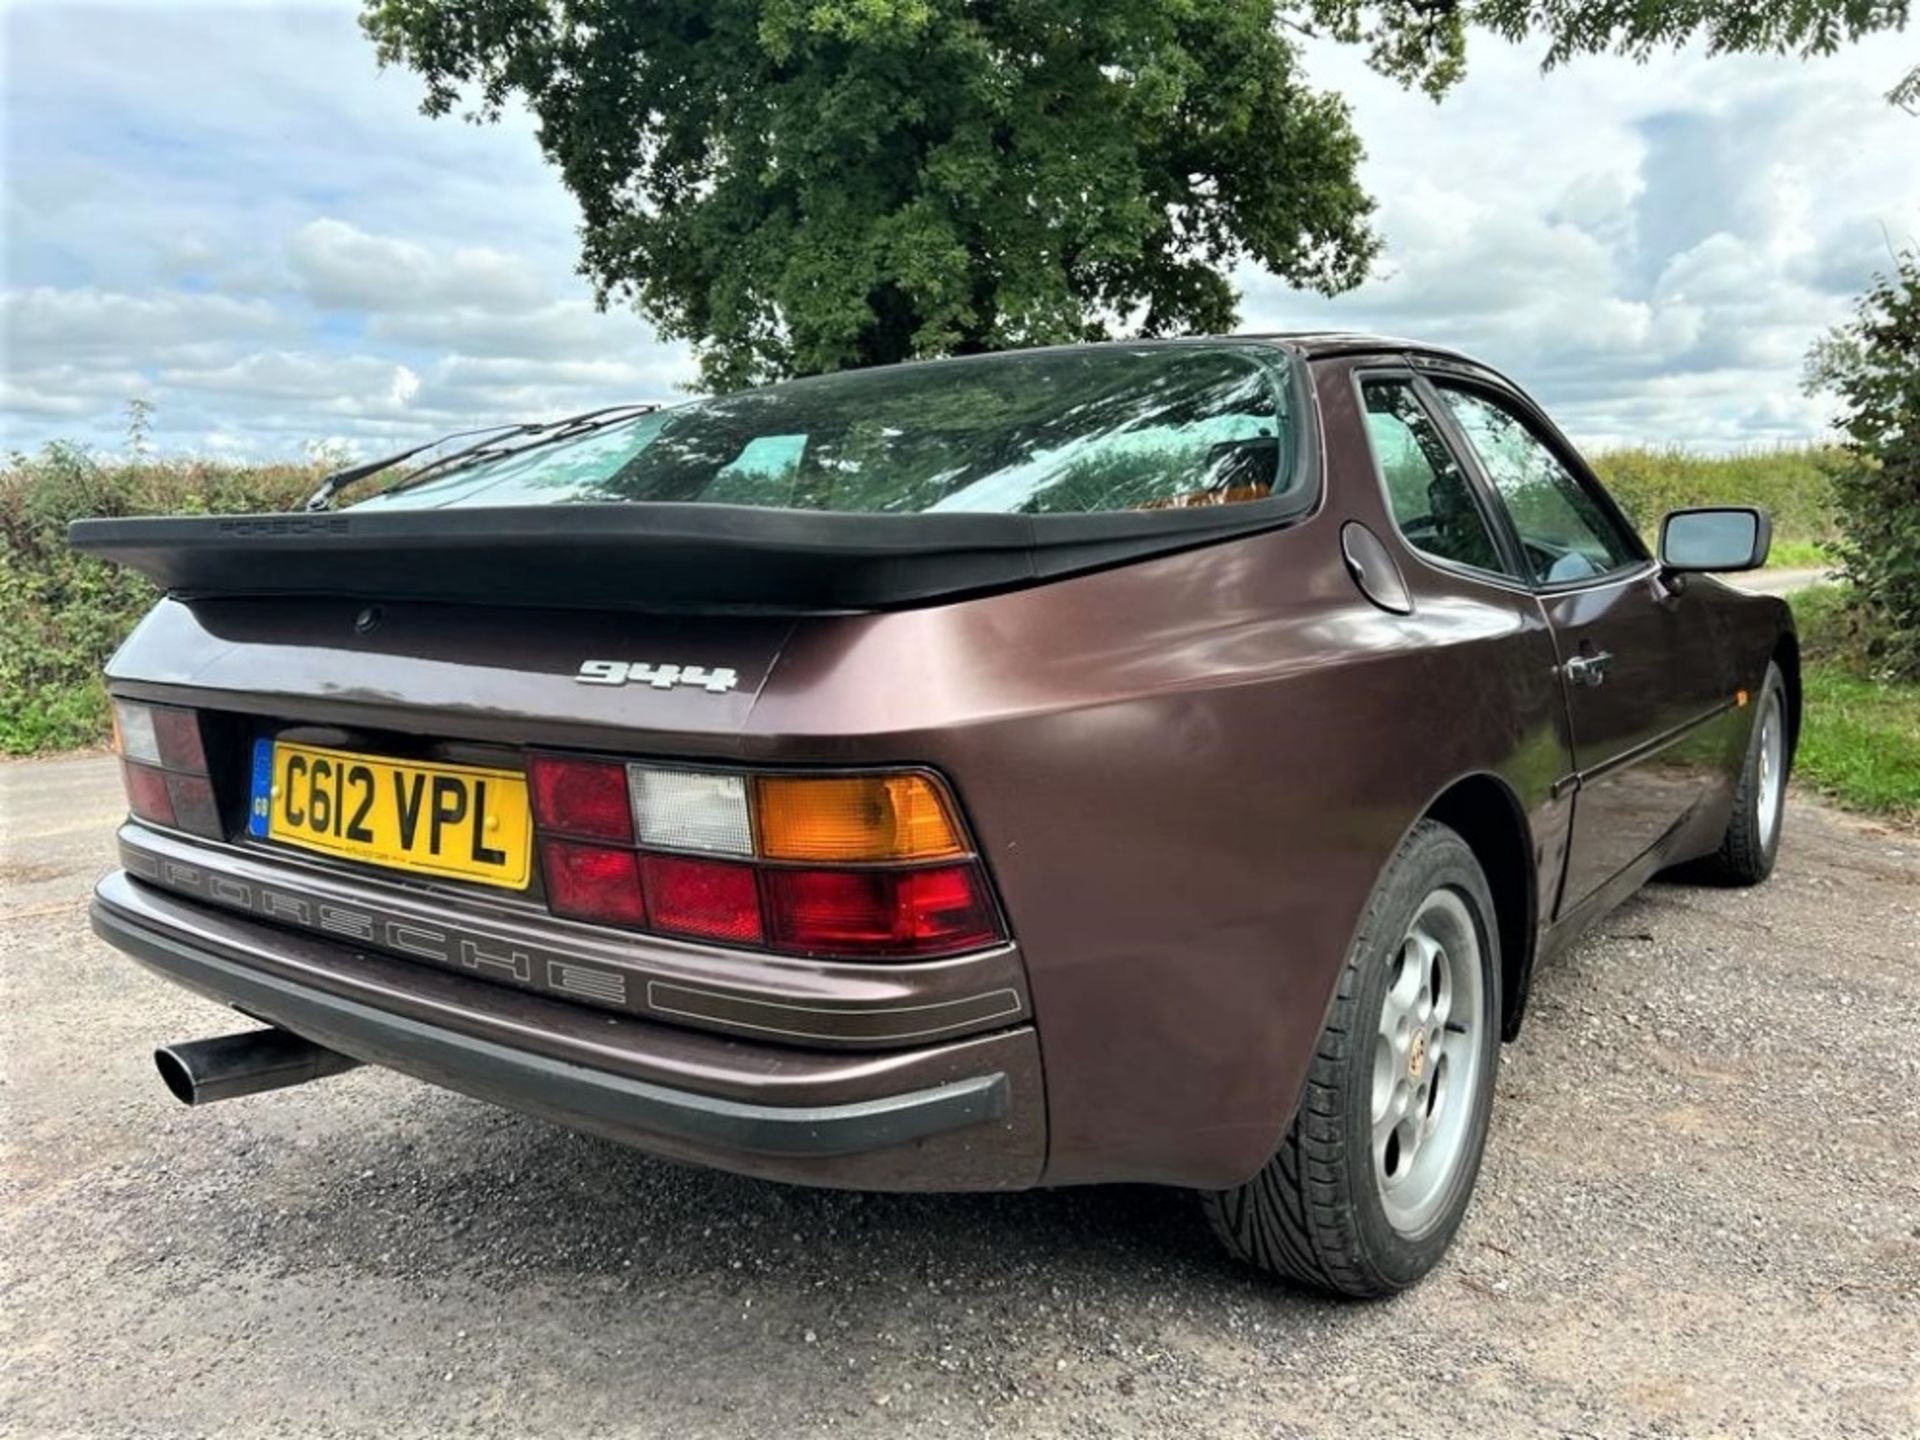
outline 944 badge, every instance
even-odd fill
[[[738,674],[733,668],[603,660],[585,660],[574,678],[577,683],[612,686],[642,683],[659,690],[668,690],[681,686],[698,687],[715,694],[722,694],[737,688]]]

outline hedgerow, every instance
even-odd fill
[[[99,676],[104,663],[155,598],[155,588],[136,574],[69,550],[65,539],[68,522],[79,517],[284,510],[299,504],[319,480],[323,464],[244,465],[211,461],[103,457],[70,445],[52,444],[33,457],[15,454],[0,472],[0,751],[24,753],[97,744],[106,732],[106,703]],[[1638,525],[1650,533],[1661,513],[1681,505],[1737,501],[1764,504],[1775,513],[1777,541],[1824,542],[1832,534],[1831,486],[1834,452],[1806,447],[1721,458],[1702,458],[1671,451],[1628,450],[1597,454],[1594,465]]]
[[[58,442],[32,457],[14,455],[0,471],[0,751],[23,753],[96,744],[106,731],[106,705],[100,669],[157,595],[151,583],[128,570],[72,551],[65,542],[69,521],[88,516],[233,512],[287,509],[313,490],[322,466],[297,464],[248,466],[211,461],[106,460]]]

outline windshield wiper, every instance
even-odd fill
[[[658,402],[605,407],[561,420],[521,425],[452,454],[433,460],[384,492],[390,496],[420,484],[487,461],[512,456],[654,413],[663,407]],[[521,437],[531,437],[518,444],[506,443]]]
[[[346,488],[449,441],[478,435],[488,438],[429,462],[385,493],[394,493],[460,468],[584,434],[627,419],[650,414],[662,407],[657,402],[604,407],[555,421],[508,424],[456,432],[393,454],[328,474],[304,504],[305,511],[318,511],[330,508],[333,498]],[[507,446],[504,442],[519,437],[533,437],[524,444]]]
[[[433,439],[399,452],[344,468],[324,476],[318,487],[304,502],[302,508],[307,511],[317,511],[329,508],[333,497],[353,484],[400,464],[416,455],[444,444],[448,441],[476,435],[496,435],[517,430],[525,427],[509,424],[456,432]]]

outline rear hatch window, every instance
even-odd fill
[[[683,404],[565,440],[528,446],[401,485],[359,504],[354,510],[592,502],[705,503],[831,513],[1081,515],[1242,503],[1282,494],[1294,485],[1288,358],[1276,348],[1217,344],[1068,347],[837,373]]]

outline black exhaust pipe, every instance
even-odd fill
[[[281,1029],[269,1028],[162,1047],[154,1052],[156,1066],[169,1091],[185,1105],[200,1105],[294,1085],[355,1069],[361,1062]]]

